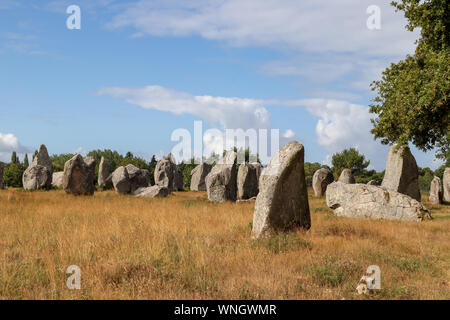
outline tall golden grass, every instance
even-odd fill
[[[0,191],[0,297],[4,299],[450,299],[450,206],[425,204],[433,211],[434,221],[417,223],[393,221],[373,221],[335,217],[327,207],[324,198],[317,199],[310,196],[312,227],[309,231],[298,231],[259,241],[250,240],[254,203],[232,203],[214,204],[207,201],[205,192],[177,192],[167,198],[149,199],[116,195],[113,191],[98,192],[92,197],[77,197],[66,195],[62,190],[27,192],[9,189]],[[367,296],[357,296],[355,288],[368,266],[376,264],[381,268],[381,290]],[[74,264],[81,268],[81,290],[68,290],[66,268]]]

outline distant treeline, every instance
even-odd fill
[[[306,162],[304,163],[306,181],[308,186],[312,186],[312,178],[315,171],[323,167],[330,169],[333,173],[336,181],[343,169],[347,168],[351,169],[357,183],[366,183],[371,180],[375,180],[381,182],[384,176],[384,171],[380,172],[373,170],[366,170],[371,161],[365,161],[365,156],[359,153],[358,149],[350,148],[337,153],[332,156],[332,167],[315,162]],[[149,170],[152,185],[154,182],[154,172],[157,162],[155,155],[148,161],[129,152],[124,155],[112,150],[107,149],[103,150],[94,150],[89,152],[86,156],[92,156],[96,160],[95,183],[97,182],[99,164],[102,156],[109,160],[111,173],[118,167],[132,164],[139,168]],[[15,187],[22,187],[22,176],[25,169],[29,166],[30,162],[26,154],[22,162],[14,151],[13,151],[10,163],[5,166],[3,176],[3,182],[4,186]],[[429,168],[419,168],[419,186],[421,191],[428,192],[431,181],[435,175],[442,179],[444,170],[446,166],[450,166],[450,161],[448,160],[441,167],[434,171]],[[191,175],[191,171],[197,166],[195,159],[193,158],[177,165],[178,172],[182,175],[185,188],[188,189],[190,185]],[[54,172],[63,171],[65,162],[75,155],[68,152],[68,154],[55,154],[51,156]],[[249,149],[243,150],[234,148],[236,152],[244,152],[246,162],[251,158],[260,162],[258,155],[252,155]],[[214,164],[219,159],[218,155],[213,153],[208,159],[202,160]]]

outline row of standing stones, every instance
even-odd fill
[[[304,146],[293,140],[279,150],[264,169],[257,163],[248,163],[236,164],[237,154],[231,150],[213,167],[206,163],[199,164],[191,173],[191,191],[207,191],[208,199],[213,202],[256,200],[252,229],[252,238],[259,238],[269,236],[274,233],[300,227],[308,230],[311,226],[311,222],[304,168]],[[313,181],[314,196],[319,197],[325,194],[327,204],[337,216],[412,221],[420,221],[430,219],[432,214],[420,203],[420,193],[418,185],[418,168],[415,160],[408,147],[393,147],[389,151],[384,179],[380,187],[373,180],[367,184],[356,184],[351,170],[345,168],[335,183],[333,175],[326,167],[314,172]],[[178,173],[173,155],[169,154],[157,162],[154,174],[155,186],[150,186],[150,176],[148,170],[138,168],[131,164],[117,168],[114,172],[110,173],[108,160],[102,158],[99,167],[98,182],[99,186],[111,186],[120,194],[132,194],[138,197],[165,197],[173,191],[182,190],[182,178]],[[23,185],[26,190],[45,189],[53,185],[63,188],[66,193],[77,195],[92,195],[94,191],[95,160],[91,157],[84,158],[80,155],[76,155],[65,163],[64,171],[54,173],[46,147],[42,145],[32,164],[23,173]],[[450,168],[446,168],[443,181],[436,176],[431,183],[430,194],[430,203],[441,203],[442,199],[450,202]],[[1,172],[4,167],[0,165]]]

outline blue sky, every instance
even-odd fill
[[[124,153],[129,151],[149,159],[153,153],[160,156],[171,151],[176,142],[171,141],[171,133],[178,128],[193,129],[195,119],[204,121],[204,128],[280,129],[282,144],[295,138],[304,144],[306,161],[328,162],[333,153],[348,147],[357,147],[371,162],[374,169],[383,170],[388,148],[373,140],[370,131],[370,115],[367,107],[373,95],[368,84],[378,78],[385,67],[412,52],[418,34],[405,31],[405,19],[384,1],[267,0],[131,1],[100,0],[96,1],[20,1],[0,0],[0,160],[8,161],[13,150],[30,153],[42,143],[46,144],[50,153],[80,152],[108,148]],[[68,30],[66,8],[73,3],[81,8],[81,30]],[[368,6],[374,4],[381,8],[381,30],[369,30],[366,25]],[[419,166],[437,167],[433,152],[423,153],[413,148]]]

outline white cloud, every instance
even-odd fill
[[[108,95],[119,98],[123,98],[127,102],[144,108],[170,112],[177,115],[184,114],[191,114],[202,118],[214,124],[219,123],[225,128],[240,128],[244,129],[253,128],[269,128],[269,112],[262,106],[262,101],[254,99],[232,98],[205,96],[195,96],[191,94],[170,89],[159,86],[147,86],[142,88],[125,88],[113,87],[101,89],[97,92],[101,95]]]
[[[407,32],[404,28],[405,22],[400,13],[395,13],[389,2],[378,0],[350,0],[332,1],[326,0],[304,1],[276,0],[227,0],[201,0],[193,1],[171,0],[141,0],[128,7],[122,12],[115,16],[108,26],[112,28],[132,27],[141,33],[156,36],[180,36],[199,35],[207,39],[227,41],[231,45],[242,46],[255,45],[276,48],[285,48],[313,52],[360,52],[367,55],[402,55],[414,48],[414,41],[418,35]],[[381,8],[381,30],[369,30],[365,25],[369,16],[366,12],[367,6],[376,4]]]
[[[289,139],[294,138],[296,134],[295,133],[293,130],[289,129],[285,131],[282,135],[283,138],[285,138]]]
[[[11,153],[15,150],[22,159],[23,159],[23,157],[26,152],[30,152],[29,148],[25,147],[20,144],[19,140],[14,134],[10,133],[5,134],[1,133],[0,134],[0,160],[2,161],[9,162],[11,158]]]
[[[389,147],[382,145],[379,141],[374,141],[373,136],[370,132],[372,125],[370,121],[371,116],[368,107],[341,100],[321,99],[301,99],[303,100],[280,101],[280,105],[290,106],[305,107],[310,114],[319,119],[316,126],[317,143],[325,148],[331,154],[341,151],[346,148],[354,147],[364,154],[367,158],[371,160],[371,164],[374,168],[379,169],[384,168],[387,154]],[[323,162],[328,164],[330,159],[325,159]]]
[[[398,58],[378,58],[362,56],[351,54],[326,54],[310,57],[305,57],[301,56],[293,58],[283,59],[267,62],[260,67],[260,71],[265,74],[279,76],[295,77],[306,80],[321,85],[321,91],[324,83],[335,83],[341,88],[365,91],[369,90],[371,81],[377,80],[381,77],[381,73],[391,62]],[[335,98],[344,94],[341,92],[335,92]]]
[[[141,88],[102,88],[98,93],[124,99],[127,102],[144,108],[170,112],[176,114],[189,114],[197,116],[213,123],[220,123],[224,129],[269,128],[269,114],[265,106],[294,107],[303,107],[313,116],[318,118],[316,126],[317,143],[324,148],[331,154],[341,151],[346,148],[353,147],[357,148],[371,160],[371,165],[378,169],[384,167],[388,148],[373,140],[370,130],[372,126],[368,107],[362,105],[354,104],[344,100],[320,99],[280,100],[265,100],[249,98],[234,98],[203,96],[198,96],[158,86],[149,86]],[[289,128],[280,135],[280,146],[297,134]],[[213,150],[220,150],[221,141],[206,137],[205,144],[210,145]]]
[[[277,50],[284,56],[277,60],[269,61],[259,67],[261,72],[276,76],[288,76],[322,83],[339,82],[339,86],[349,89],[367,91],[371,82],[379,77],[381,71],[392,61],[396,61],[413,52],[419,31],[410,32],[405,29],[406,21],[401,12],[395,12],[389,1],[375,0],[343,0],[337,1],[325,0],[303,1],[281,0],[196,0],[192,1],[172,0],[141,0],[120,9],[107,26],[112,29],[127,27],[133,28],[132,37],[153,36],[172,36],[179,37],[197,35],[210,40],[220,41],[232,46],[259,46]],[[366,22],[369,17],[365,10],[371,5],[378,5],[381,10],[381,30],[368,30]]]

